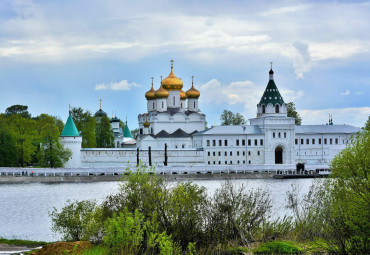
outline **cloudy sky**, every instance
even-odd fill
[[[0,113],[13,104],[28,105],[33,117],[44,112],[66,119],[69,104],[96,112],[99,108],[99,99],[103,99],[102,107],[110,116],[114,110],[121,119],[128,118],[129,125],[132,129],[137,127],[137,115],[146,111],[145,92],[152,86],[150,77],[154,77],[155,88],[159,87],[160,75],[167,76],[170,71],[170,59],[174,60],[174,73],[184,81],[184,91],[190,88],[193,74],[195,86],[201,91],[200,108],[206,114],[209,125],[220,124],[220,115],[224,109],[242,113],[248,119],[256,116],[256,106],[268,82],[268,72],[272,61],[275,74],[275,81],[286,102],[293,101],[303,119],[303,124],[327,124],[329,114],[333,115],[334,124],[347,124],[362,126],[370,114],[370,1],[242,1],[238,0],[174,1],[70,0],[0,0]]]

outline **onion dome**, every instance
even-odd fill
[[[185,91],[181,90],[180,93],[180,99],[182,100],[186,100],[187,98]]]
[[[171,72],[168,77],[164,79],[161,83],[164,89],[168,90],[172,90],[179,91],[183,88],[183,82],[180,78],[176,77],[174,73],[173,72],[173,60],[171,60]]]
[[[143,124],[144,127],[147,128],[151,125],[150,124],[147,119]]]
[[[100,117],[107,116],[107,115],[102,109],[101,103],[102,101],[103,100],[99,99],[100,103],[100,108],[95,114],[96,117]]]
[[[200,92],[196,89],[194,88],[193,81],[194,76],[192,76],[192,86],[186,93],[187,98],[194,98],[196,99],[200,97]]]
[[[156,93],[154,93],[156,98],[167,98],[169,96],[169,92],[165,89],[164,89],[162,85],[161,85],[159,89],[154,92]]]
[[[155,95],[155,91],[153,87],[153,76],[152,78],[152,86],[150,90],[145,93],[145,96],[147,100],[152,100],[156,98]]]

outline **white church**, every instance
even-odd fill
[[[269,79],[265,90],[257,106],[257,116],[250,119],[250,125],[234,126],[214,126],[205,130],[206,116],[199,111],[198,104],[200,93],[194,86],[193,80],[190,88],[185,92],[183,81],[174,74],[173,67],[173,61],[171,61],[171,71],[167,78],[162,80],[158,89],[154,89],[153,78],[151,88],[145,95],[147,102],[147,112],[138,115],[140,133],[137,139],[136,148],[125,148],[93,149],[81,148],[81,141],[78,132],[65,132],[65,130],[74,130],[75,126],[70,115],[61,136],[61,140],[65,146],[71,149],[73,153],[71,160],[67,163],[67,167],[81,167],[85,166],[94,167],[136,165],[138,157],[142,163],[148,163],[150,149],[151,162],[155,166],[160,167],[164,165],[164,155],[165,145],[167,148],[168,166],[233,166],[243,168],[268,165],[294,165],[298,163],[322,165],[326,167],[336,154],[345,148],[352,138],[361,129],[350,125],[333,125],[331,120],[330,125],[295,125],[295,119],[287,116],[287,107],[275,83],[273,69],[269,70]]]

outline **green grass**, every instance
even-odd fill
[[[34,247],[41,246],[47,243],[48,242],[36,241],[25,240],[15,239],[8,239],[0,238],[0,243],[11,245],[25,246]]]
[[[287,241],[275,241],[266,243],[261,244],[258,248],[253,249],[253,253],[256,254],[300,254],[304,252],[305,251],[301,249],[296,246],[293,242]]]
[[[108,255],[110,254],[110,250],[107,248],[100,246],[94,246],[88,250],[83,251],[82,255]]]

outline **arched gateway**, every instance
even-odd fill
[[[283,151],[282,147],[276,147],[275,152],[275,164],[283,164]]]

